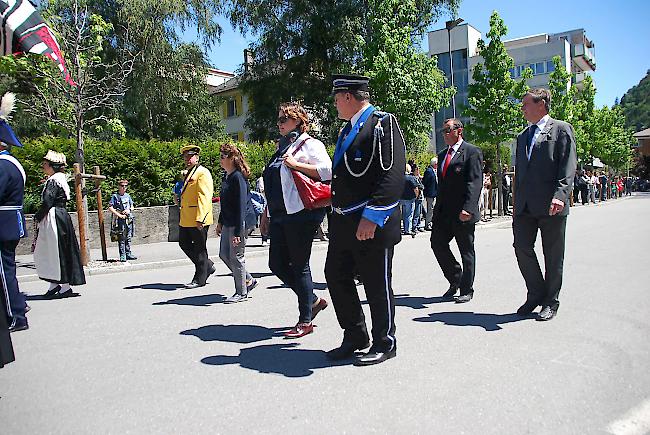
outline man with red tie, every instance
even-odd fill
[[[482,168],[483,156],[479,148],[463,140],[463,124],[459,119],[449,118],[443,124],[443,136],[448,148],[438,154],[438,161],[443,163],[438,166],[438,192],[433,215],[431,239],[431,247],[445,277],[451,285],[442,297],[449,299],[453,298],[459,289],[461,294],[455,298],[455,303],[466,303],[472,299],[474,291],[475,262],[474,237],[475,224],[479,219],[479,200],[483,181]],[[462,267],[451,252],[449,244],[451,239],[455,239],[461,255]]]

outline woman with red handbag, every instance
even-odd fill
[[[264,170],[263,177],[267,202],[267,207],[262,216],[260,227],[262,234],[270,234],[269,265],[270,270],[295,292],[298,299],[299,316],[297,325],[285,334],[285,338],[298,338],[313,332],[312,319],[328,305],[327,300],[315,296],[309,263],[313,240],[319,225],[325,215],[329,186],[322,183],[331,180],[332,170],[332,163],[323,143],[307,134],[310,123],[306,110],[299,103],[291,102],[280,104],[277,125],[282,136],[278,143],[278,148]]]

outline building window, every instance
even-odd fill
[[[550,73],[554,71],[555,71],[555,66],[553,61],[552,60],[546,62],[546,70],[549,74]]]
[[[236,107],[236,100],[234,99],[230,99],[227,103],[227,111],[226,116],[228,117],[232,117],[236,116],[237,112]]]
[[[545,73],[545,69],[544,66],[545,66],[544,62],[537,62],[535,65],[536,73],[539,74],[543,74]]]
[[[236,141],[239,140],[239,134],[237,133],[232,133],[228,136],[230,136],[230,138]]]

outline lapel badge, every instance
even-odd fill
[[[362,159],[362,154],[361,150],[357,150],[355,154],[354,161],[356,162],[360,162]]]

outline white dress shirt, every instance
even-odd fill
[[[327,181],[332,179],[332,162],[323,143],[316,139],[311,137],[305,132],[300,135],[289,147],[287,153],[293,155],[294,150],[306,139],[306,141],[293,157],[299,162],[314,165],[322,181]],[[288,214],[293,214],[299,212],[305,208],[300,197],[294,181],[291,169],[283,164],[280,169],[281,180],[283,197],[286,210]]]
[[[531,143],[528,144],[528,150],[527,157],[529,161],[531,156],[534,145],[550,117],[547,113],[536,123],[537,127],[538,127],[535,132],[531,140]]]

